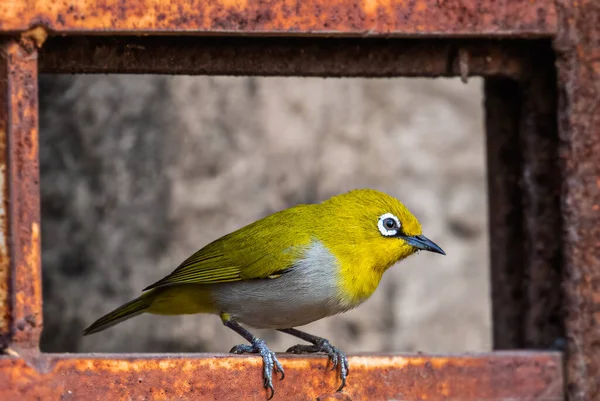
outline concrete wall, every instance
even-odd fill
[[[346,351],[477,351],[491,348],[487,222],[481,80],[473,79],[466,85],[457,80],[396,79],[392,80],[131,76],[44,76],[41,82],[41,150],[45,324],[42,349],[49,351],[158,352],[191,351],[225,352],[243,340],[212,316],[159,317],[143,315],[92,337],[80,337],[81,330],[102,314],[137,295],[141,289],[174,269],[184,258],[213,239],[275,211],[302,202],[315,202],[352,188],[369,187],[380,189],[400,198],[422,222],[425,234],[442,246],[448,256],[421,253],[389,270],[376,294],[364,305],[348,313],[304,326],[309,332],[326,337]],[[278,352],[297,341],[277,332],[258,331]]]

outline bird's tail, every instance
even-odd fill
[[[123,321],[143,313],[149,308],[152,303],[153,298],[152,296],[154,291],[150,291],[143,294],[139,297],[126,303],[98,319],[83,331],[84,336],[102,331]]]

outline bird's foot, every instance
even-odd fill
[[[281,374],[281,381],[284,377],[284,371],[274,352],[271,351],[263,340],[255,338],[251,345],[242,344],[234,346],[230,351],[230,353],[238,354],[247,353],[256,353],[260,354],[263,360],[263,367],[264,387],[269,389],[271,393],[268,399],[270,399],[274,396],[273,377],[272,372],[274,371]]]
[[[344,352],[330,344],[328,340],[319,338],[316,344],[310,345],[299,344],[291,347],[285,352],[297,354],[322,352],[327,354],[333,365],[331,370],[335,370],[339,365],[340,371],[340,378],[342,382],[340,387],[337,390],[338,392],[342,390],[346,383],[346,379],[349,373],[349,365],[347,356]]]

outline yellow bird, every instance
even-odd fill
[[[384,193],[369,189],[358,189],[331,198],[319,204],[302,204],[277,212],[222,237],[207,245],[189,257],[169,275],[144,289],[140,296],[102,317],[84,330],[84,335],[96,333],[141,313],[169,315],[205,313],[219,315],[224,325],[234,330],[248,341],[250,345],[236,345],[230,353],[259,353],[263,360],[264,387],[270,390],[269,400],[274,394],[272,372],[279,372],[284,377],[283,367],[264,341],[243,328],[239,323],[258,328],[275,329],[299,338],[312,344],[292,346],[287,352],[298,353],[324,352],[330,359],[335,370],[338,366],[341,383],[338,392],[344,387],[348,373],[348,361],[346,355],[327,340],[293,328],[355,308],[369,298],[377,288],[385,271],[399,261],[421,250],[445,254],[441,248],[422,234],[420,223],[400,201]]]

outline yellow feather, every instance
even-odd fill
[[[311,230],[307,218],[317,205],[300,205],[281,211],[266,217],[220,238],[201,249],[187,259],[169,275],[143,290],[177,284],[204,284],[229,282],[252,279],[266,278],[291,267],[293,263],[310,243],[311,239]]]
[[[319,204],[297,206],[275,213],[220,238],[203,247],[181,263],[172,273],[144,289],[145,293],[138,298],[99,319],[86,330],[86,334],[99,331],[127,318],[145,312],[160,314],[221,313],[215,306],[212,291],[214,284],[263,279],[280,281],[313,244],[318,243],[332,255],[334,260],[330,275],[327,269],[321,271],[321,278],[325,280],[332,276],[337,282],[337,290],[332,288],[331,298],[348,308],[356,306],[371,296],[378,286],[384,272],[397,262],[415,253],[416,247],[407,243],[405,239],[421,235],[421,226],[416,218],[396,199],[379,191],[365,189],[352,191],[331,198]],[[400,222],[401,235],[394,238],[385,237],[377,226],[379,217],[388,213],[393,214]],[[272,296],[286,298],[286,293],[280,293]],[[320,283],[314,282],[315,289]]]
[[[378,230],[374,228],[378,216],[388,212],[397,216],[401,223],[403,232],[408,236],[421,235],[421,225],[408,209],[395,198],[375,190],[355,190],[329,199],[322,204],[322,214],[331,216],[327,219],[331,224],[324,224],[319,227],[320,238],[337,259],[340,266],[340,279],[341,295],[351,305],[359,304],[371,296],[378,286],[384,272],[399,261],[413,254],[416,249],[401,240],[391,240],[382,236]]]
[[[377,287],[384,272],[398,261],[414,253],[415,249],[401,241],[391,241],[380,234],[376,228],[377,217],[390,211],[400,219],[404,233],[408,235],[420,235],[421,227],[417,219],[397,199],[375,190],[356,190],[330,198],[320,204],[300,205],[275,213],[220,238],[194,253],[169,275],[143,290],[178,284],[205,284],[231,282],[242,280],[279,277],[281,272],[291,267],[312,240],[319,240],[330,250],[340,263],[341,286],[344,290],[341,296],[348,298],[349,302],[361,302],[370,296]]]

